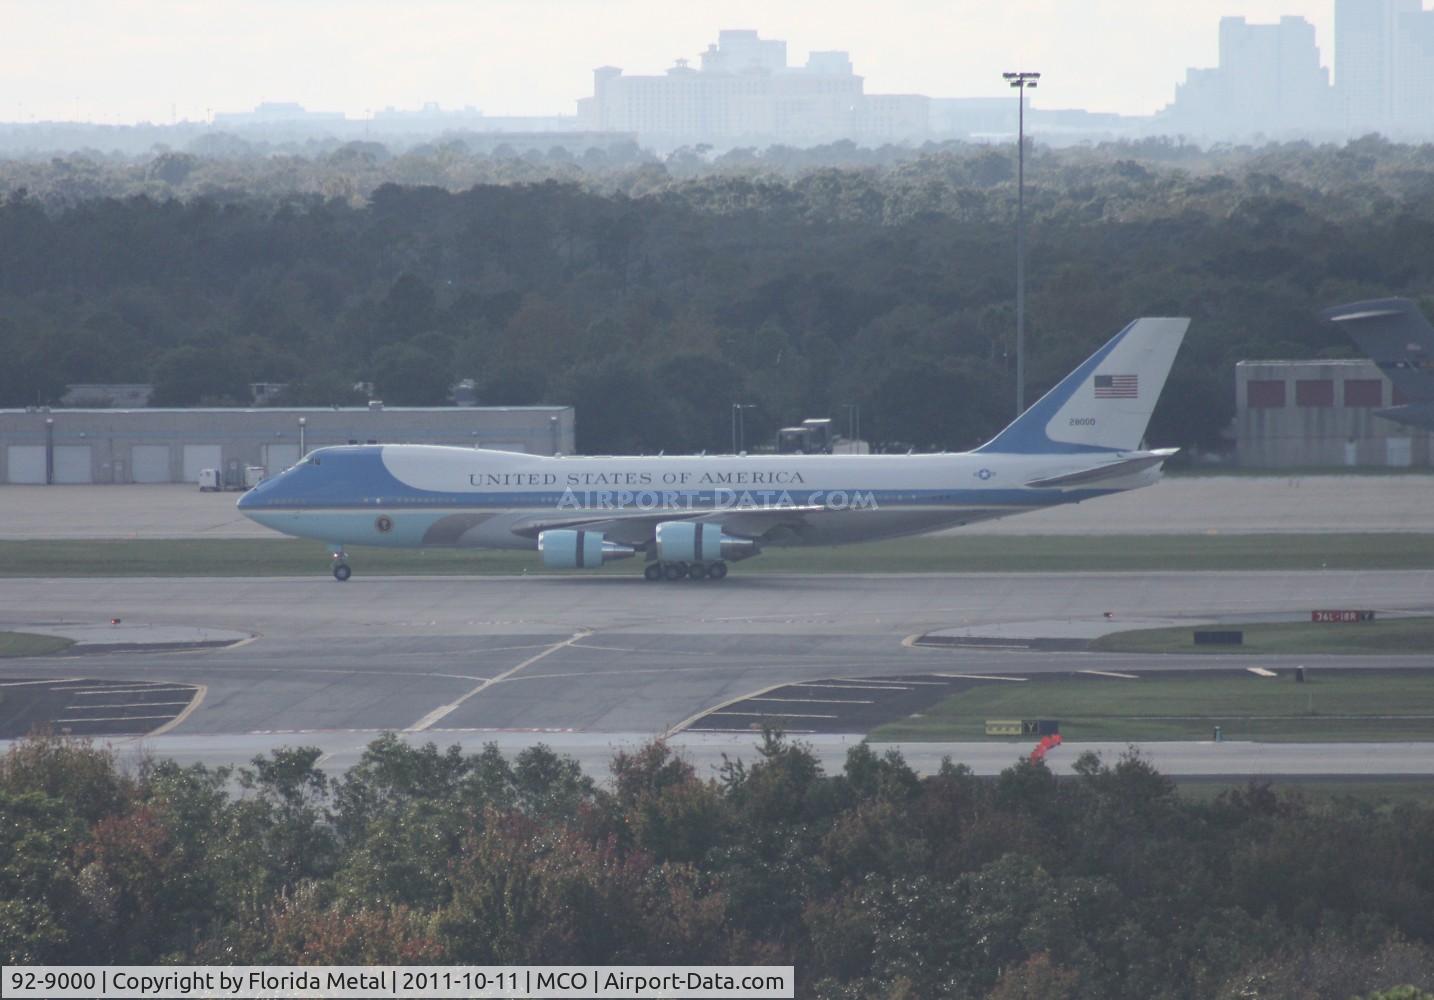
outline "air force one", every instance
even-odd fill
[[[397,444],[324,447],[314,450],[289,470],[258,485],[238,499],[239,511],[265,527],[329,543],[336,580],[351,576],[345,548],[354,545],[538,550],[547,569],[587,569],[642,553],[647,580],[722,579],[730,563],[757,555],[765,546],[848,543],[919,534],[1102,496],[1152,484],[1175,449],[1140,450],[1147,425],[1189,323],[1187,318],[1142,318],[1131,323],[984,446],[967,453],[910,455],[538,456],[471,448]]]
[[[1407,401],[1376,411],[1376,415],[1413,427],[1434,428],[1434,329],[1414,301],[1404,298],[1387,298],[1353,303],[1325,310],[1320,316],[1346,331],[1390,380]]]

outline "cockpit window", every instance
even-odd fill
[[[320,459],[317,457],[311,457],[306,461],[311,465],[316,466],[320,466]]]

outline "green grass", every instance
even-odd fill
[[[1241,672],[1174,676],[1147,674],[1137,680],[1080,677],[980,685],[947,698],[920,715],[881,726],[869,736],[874,741],[983,741],[986,719],[1058,719],[1065,740],[1135,741],[1209,739],[1218,724],[1226,739],[1278,741],[1434,741],[1434,671],[1353,671],[1309,670],[1307,683],[1295,683],[1288,671],[1273,679]]]
[[[1410,617],[1355,623],[1276,622],[1204,626],[1200,629],[1243,630],[1244,642],[1240,645],[1195,645],[1193,638],[1194,627],[1163,628],[1111,633],[1092,641],[1091,649],[1104,652],[1248,654],[1375,654],[1420,653],[1434,651],[1434,617]]]
[[[734,572],[1057,572],[1062,571],[1434,569],[1434,535],[1402,534],[1291,535],[1020,536],[1016,537],[953,534],[840,547],[770,548],[759,557],[734,567]],[[317,542],[276,538],[272,539],[48,540],[0,541],[0,576],[196,576],[323,575],[330,563],[326,548]],[[377,549],[352,546],[349,559],[356,575],[514,573],[542,571],[536,552]],[[629,574],[640,571],[641,562],[626,559],[594,572]]]
[[[20,632],[0,632],[0,658],[50,655],[63,650],[72,645],[74,640],[64,638]]]

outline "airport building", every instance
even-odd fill
[[[0,484],[143,483],[198,482],[200,470],[217,469],[225,486],[243,486],[246,469],[258,466],[271,476],[294,464],[304,452],[322,446],[356,443],[420,443],[478,447],[547,455],[575,451],[575,415],[573,407],[507,407],[387,408],[373,403],[368,408],[60,409],[0,410]]]
[[[1373,362],[1368,360],[1312,360],[1304,361],[1244,361],[1236,364],[1236,460],[1241,467],[1272,468],[1324,466],[1347,467],[1429,468],[1434,462],[1430,431],[1401,424],[1378,415],[1379,409],[1407,402]]]

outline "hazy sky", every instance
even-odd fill
[[[809,50],[848,49],[869,93],[922,93],[934,96],[990,96],[1004,93],[998,75],[1005,69],[1037,69],[1045,73],[1035,104],[1146,114],[1169,102],[1187,67],[1216,65],[1218,19],[1227,14],[1271,22],[1284,13],[1304,16],[1315,24],[1323,61],[1331,66],[1334,0],[719,0],[0,0],[0,121],[83,120],[114,122],[203,118],[211,111],[246,110],[265,100],[295,100],[314,110],[338,110],[356,117],[387,106],[414,108],[433,100],[447,107],[477,106],[489,114],[573,114],[576,98],[592,93],[591,69],[609,63],[632,73],[659,73],[680,56],[695,60],[721,28],[749,28],[788,42],[789,62],[800,64]]]

